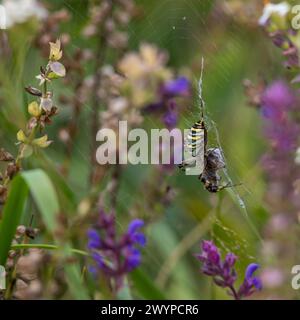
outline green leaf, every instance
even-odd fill
[[[56,193],[51,182],[49,178],[44,171],[37,169],[38,170],[33,170],[22,173],[22,177],[23,177],[31,192],[33,198],[42,216],[47,228],[50,232],[54,233],[56,225],[56,217],[59,212],[59,206],[57,198]]]
[[[163,300],[167,299],[166,298],[162,292],[155,286],[153,282],[142,270],[138,269],[135,269],[131,274],[131,278],[134,283],[134,286],[141,296],[146,299]]]
[[[76,195],[70,187],[63,176],[57,172],[55,165],[51,159],[47,157],[44,153],[39,153],[37,157],[34,159],[33,166],[36,167],[40,167],[47,171],[47,173],[51,179],[54,183],[58,191],[59,202],[62,203],[65,210],[72,212],[76,211],[77,205],[78,205]]]
[[[21,176],[18,176],[13,179],[10,190],[9,195],[3,210],[3,217],[1,222],[0,231],[0,265],[5,265],[12,241],[15,235],[16,229],[19,224],[25,205],[28,194],[28,188]]]

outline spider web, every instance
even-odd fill
[[[203,89],[203,77],[204,63],[204,59],[202,56],[201,68],[201,72],[200,77],[198,81],[198,103],[200,111],[200,114],[204,115],[204,118],[207,125],[207,129],[212,131],[212,136],[217,146],[221,152],[223,158],[225,163],[225,167],[221,170],[228,183],[231,186],[228,188],[226,190],[234,201],[238,206],[249,226],[257,238],[261,241],[261,237],[258,231],[250,218],[246,204],[244,200],[241,196],[236,187],[236,185],[230,175],[228,169],[227,161],[225,156],[217,126],[208,111],[202,94]],[[247,189],[242,183],[241,185],[247,190]]]

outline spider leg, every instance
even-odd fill
[[[184,159],[182,163],[178,165],[179,168],[183,170],[185,170],[186,167],[193,167],[195,165],[196,161],[195,157],[192,157],[188,159]]]

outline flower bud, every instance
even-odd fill
[[[42,109],[46,111],[50,111],[53,106],[53,102],[51,98],[49,97],[45,97],[47,98],[43,98],[41,99],[41,103],[40,105]]]
[[[35,117],[39,117],[41,114],[41,109],[40,107],[36,101],[31,102],[28,106],[28,110],[29,114]]]
[[[45,135],[41,137],[33,140],[32,144],[41,148],[45,148],[49,146],[52,142],[53,141],[48,141],[48,137],[49,136]]]
[[[19,142],[26,143],[27,139],[27,138],[24,132],[22,131],[24,130],[19,130],[17,134],[17,139]]]
[[[24,225],[20,225],[17,227],[16,234],[19,235],[24,235],[26,230],[26,227]]]
[[[49,59],[52,61],[57,61],[61,59],[62,55],[61,47],[61,43],[59,39],[54,43],[52,42],[48,43],[50,44],[50,52]]]

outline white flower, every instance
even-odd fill
[[[264,6],[263,14],[262,15],[259,20],[259,25],[265,25],[272,14],[277,14],[283,17],[288,14],[291,8],[289,3],[285,2],[280,2],[282,3],[275,4],[269,3]]]
[[[48,14],[47,10],[36,0],[2,0],[2,6],[4,7],[6,16],[5,15],[6,21],[6,28],[10,28],[16,24],[20,23],[24,23],[32,17],[34,17],[40,20],[45,19]]]
[[[39,85],[42,86],[47,80],[47,82],[51,82],[51,80],[44,75],[42,74],[40,74],[36,76],[36,79],[40,80]]]

